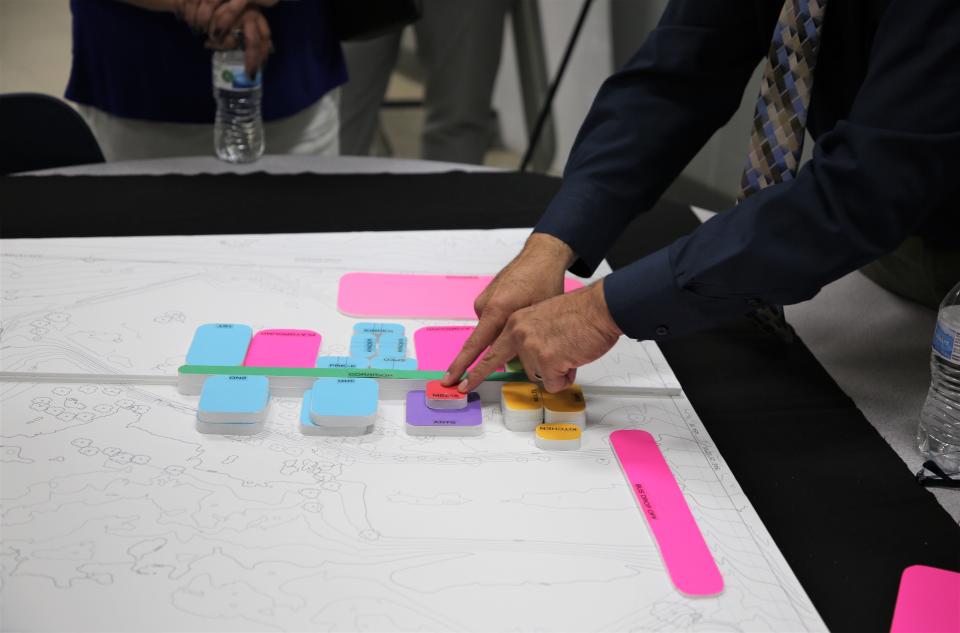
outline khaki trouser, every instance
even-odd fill
[[[424,0],[423,17],[414,24],[418,57],[425,70],[425,119],[422,133],[421,158],[440,161],[482,164],[491,139],[491,99],[500,62],[505,16],[512,2],[505,0]],[[340,144],[343,155],[368,155],[379,127],[379,114],[389,80],[397,61],[403,34],[397,32],[372,39],[345,43],[344,48],[350,81],[342,87]]]
[[[865,266],[861,270],[867,277],[882,287],[894,293],[922,304],[936,309],[942,301],[950,289],[960,281],[960,250],[935,245],[919,237],[911,237],[906,240],[894,251]]]

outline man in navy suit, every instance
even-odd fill
[[[824,285],[858,268],[895,292],[934,307],[960,276],[960,3],[953,0],[787,0],[779,4],[768,0],[673,0],[640,51],[602,86],[574,144],[560,189],[522,250],[475,302],[480,324],[448,371],[447,382],[469,391],[502,363],[518,355],[529,375],[553,392],[572,384],[577,367],[600,357],[623,334],[638,339],[666,340],[748,314],[776,329],[781,306],[809,299]],[[630,221],[651,207],[696,152],[735,113],[754,68],[767,57],[738,203],[685,237],[577,292],[561,295],[564,271],[589,276]],[[816,141],[812,160],[798,168],[805,129]],[[467,367],[489,346],[482,360],[461,380]]]

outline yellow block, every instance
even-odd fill
[[[513,410],[536,410],[542,408],[542,404],[540,392],[538,387],[535,383],[521,382],[505,384],[502,389],[502,397],[504,404]]]
[[[542,439],[549,440],[575,440],[581,438],[581,429],[576,424],[560,423],[555,424],[545,423],[537,426],[536,431],[536,435]]]
[[[557,412],[568,413],[575,413],[585,411],[585,401],[582,390],[579,385],[573,385],[557,393],[549,393],[545,391],[542,393],[543,405],[546,409]]]

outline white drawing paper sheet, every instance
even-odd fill
[[[497,406],[484,407],[484,435],[470,438],[413,438],[404,434],[402,402],[382,402],[374,434],[357,438],[303,437],[296,428],[300,402],[274,397],[264,433],[245,438],[200,435],[193,429],[197,398],[181,396],[171,387],[7,383],[0,383],[0,628],[39,630],[599,630],[824,630],[822,622],[685,398],[595,398],[588,403],[588,426],[581,451],[554,453],[536,450],[531,436],[505,430]],[[229,320],[260,328],[308,328],[322,333],[322,354],[345,355],[353,322],[335,308],[339,275],[354,270],[464,274],[493,274],[519,250],[527,230],[496,230],[298,235],[2,240],[0,370],[174,375],[197,324]],[[716,598],[688,599],[674,589],[606,440],[611,430],[642,427],[657,437],[726,580],[725,592]],[[622,339],[607,356],[580,372],[582,382],[676,387],[676,380],[655,344]],[[453,322],[405,320],[408,337],[420,326]]]

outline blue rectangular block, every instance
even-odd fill
[[[379,338],[378,345],[378,356],[384,357],[401,358],[406,357],[407,351],[407,338],[404,336],[384,335]]]
[[[351,337],[350,348],[350,356],[368,358],[376,354],[376,338],[368,334],[355,334]]]
[[[311,393],[309,390],[304,392],[299,420],[301,427],[301,431],[307,433],[316,433],[316,431],[310,427],[315,427],[310,416],[310,407]]]
[[[365,434],[371,429],[370,425],[342,426],[334,426],[326,424],[315,424],[311,417],[310,411],[311,407],[311,391],[305,391],[303,398],[299,422],[299,427],[302,434],[307,435],[340,436],[356,436]]]
[[[341,368],[345,369],[362,368],[368,368],[370,365],[370,360],[364,357],[346,356],[320,356],[317,361],[316,368]]]
[[[220,375],[207,378],[204,383],[197,411],[197,430],[206,433],[248,434],[256,432],[265,421],[269,399],[269,379],[265,376],[251,376],[241,375],[235,376]]]
[[[378,402],[379,386],[376,380],[369,378],[318,378],[310,392],[311,401],[310,406],[311,416],[315,423],[320,418],[343,418],[376,416]]]
[[[375,380],[366,378],[353,379],[322,378],[317,380],[312,389],[304,394],[300,418],[300,429],[302,433],[310,435],[355,436],[370,432],[375,422],[378,404],[379,385]]]
[[[383,336],[387,335],[396,336],[403,336],[405,332],[404,328],[401,324],[387,323],[361,322],[354,325],[353,332],[356,334],[365,334],[373,336]]]
[[[397,370],[417,370],[417,362],[415,358],[383,357],[378,356],[372,359],[370,366],[371,368]]]
[[[190,365],[237,366],[242,365],[253,334],[251,327],[243,324],[219,323],[203,324],[197,328],[186,356],[186,363]]]

